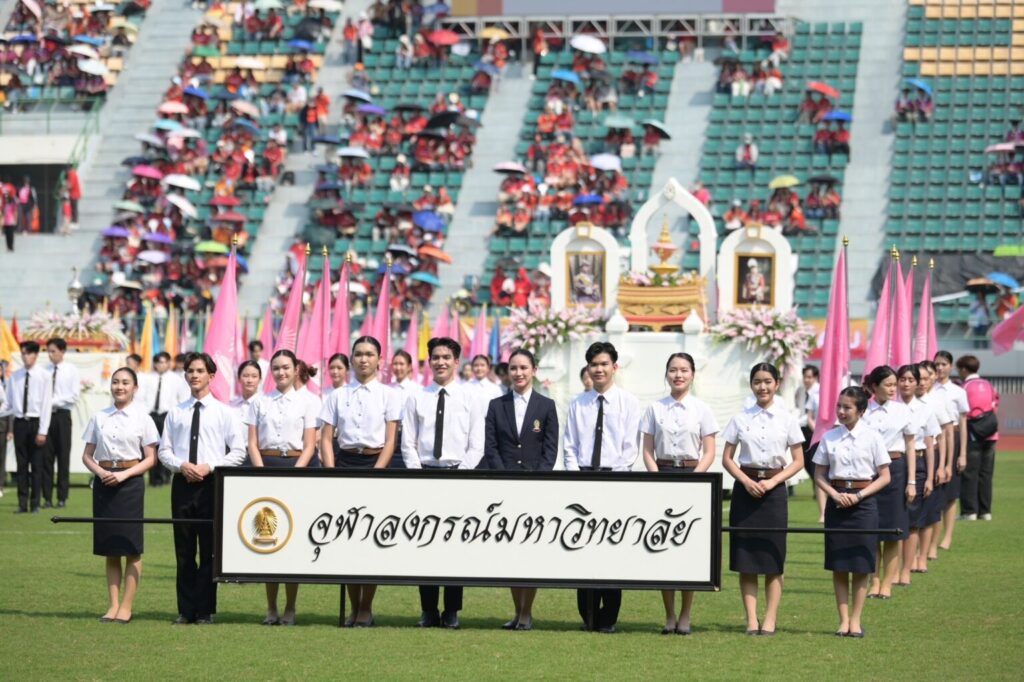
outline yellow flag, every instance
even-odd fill
[[[171,306],[168,315],[163,346],[163,350],[171,356],[172,360],[178,353],[178,327],[176,307]]]
[[[153,320],[152,305],[146,304],[146,314],[143,325],[141,338],[137,346],[136,352],[141,356],[142,360],[140,367],[141,371],[148,372],[152,370],[153,338],[154,331],[153,326]]]
[[[431,338],[430,322],[429,315],[422,314],[422,323],[419,329],[418,354],[419,357],[414,359],[417,363],[428,358],[428,343]]]
[[[13,354],[19,351],[19,345],[5,319],[0,316],[0,360],[11,363],[13,359]]]

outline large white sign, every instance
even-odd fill
[[[230,469],[217,469],[218,486],[216,578],[227,581],[353,582],[415,584],[614,586],[643,588],[717,590],[720,584],[721,526],[721,486],[719,474],[573,473],[408,472],[398,471],[353,472],[332,470]]]

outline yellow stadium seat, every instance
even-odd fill
[[[1005,62],[994,62],[992,65],[992,75],[1001,76],[1009,75],[1009,64]]]
[[[921,60],[924,61],[933,62],[938,61],[938,50],[935,48],[923,48],[921,51]]]
[[[956,48],[956,57],[955,57],[957,61],[974,61],[975,59],[974,48],[968,47],[960,47]]]
[[[992,48],[986,47],[978,47],[974,49],[974,59],[977,61],[982,61],[987,62],[992,60]]]
[[[1011,73],[1015,76],[1024,75],[1024,63],[1013,63],[1011,66]]]
[[[918,61],[920,58],[920,48],[904,48],[904,61]]]
[[[994,61],[1006,61],[1010,59],[1010,50],[1005,47],[994,47],[993,50],[993,57],[992,57]]]
[[[978,61],[968,65],[969,66],[973,66],[973,75],[978,76],[986,76],[990,75],[991,69],[991,64],[988,62],[982,62]]]
[[[945,62],[951,62],[957,60],[957,48],[948,47],[939,48],[939,57],[940,61]]]
[[[993,18],[995,15],[995,7],[990,4],[983,4],[978,7],[978,18]]]

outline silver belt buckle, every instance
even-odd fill
[[[757,478],[760,480],[766,478],[767,471],[763,469],[759,469],[757,474]]]
[[[852,489],[853,487],[853,481],[851,480],[846,480],[846,487]]]
[[[288,458],[289,456],[288,450],[284,449],[282,449],[278,452],[280,452],[279,456],[283,458]]]

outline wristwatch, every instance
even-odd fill
[[[858,491],[856,494],[856,497],[858,501],[862,500],[863,498],[863,493],[862,491]]]
[[[907,483],[909,485],[916,485],[916,480],[908,480]]]

